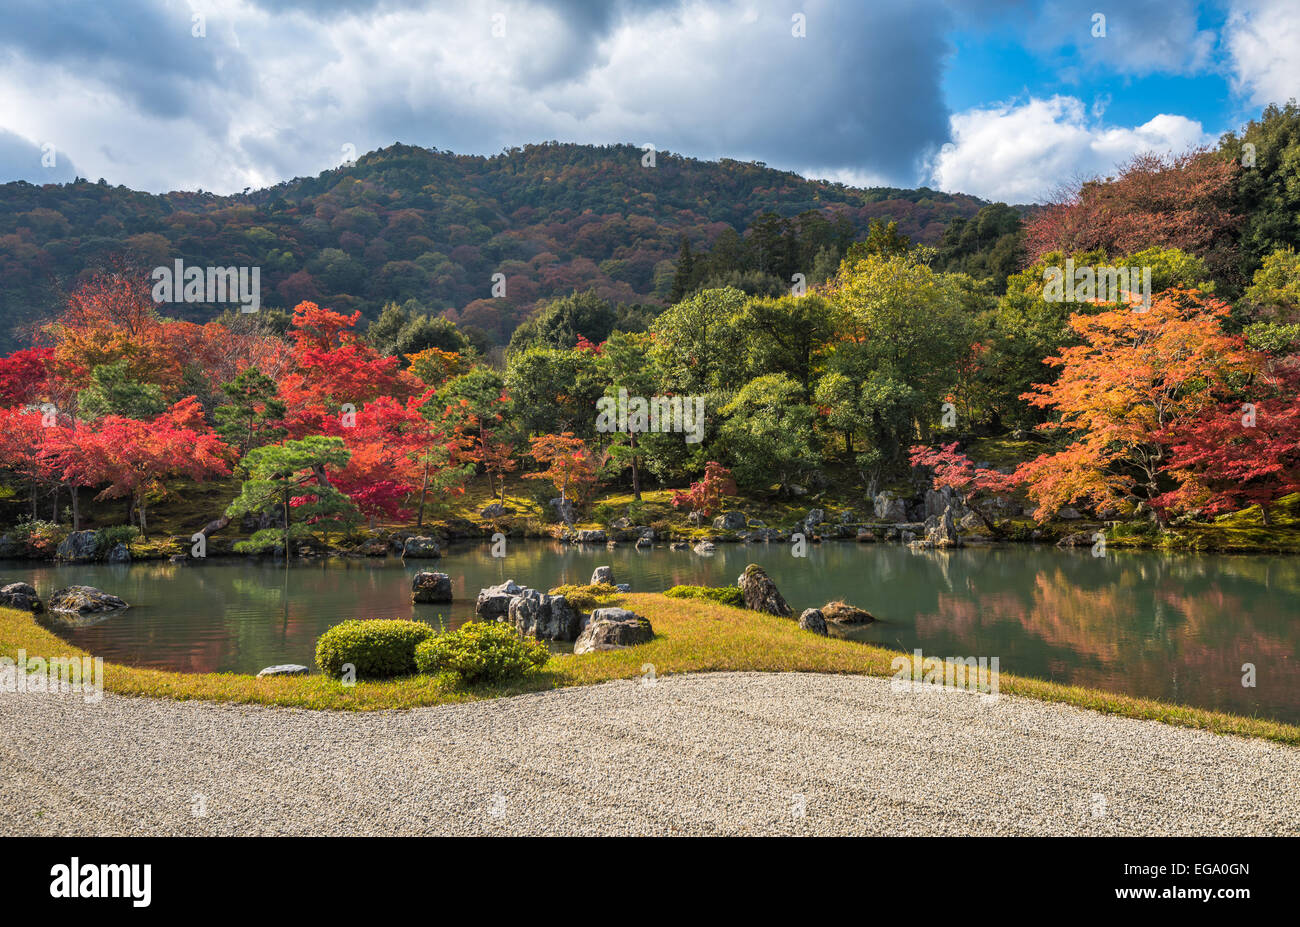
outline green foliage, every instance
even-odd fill
[[[141,420],[151,419],[161,414],[167,406],[160,386],[141,383],[130,375],[131,361],[124,359],[114,363],[96,366],[91,373],[91,384],[78,394],[78,411],[84,419],[96,419],[111,415],[123,416]]]
[[[250,366],[241,371],[233,382],[223,384],[222,391],[227,401],[213,412],[217,433],[243,456],[252,448],[276,441],[285,436],[286,431],[280,424],[286,413],[286,404],[277,398],[278,390],[275,381],[258,369]]]
[[[1235,208],[1244,217],[1239,231],[1240,265],[1244,276],[1249,274],[1270,254],[1282,248],[1293,247],[1300,238],[1300,107],[1292,100],[1283,106],[1269,105],[1263,111],[1259,119],[1250,121],[1239,135],[1230,132],[1221,137],[1220,150],[1242,167],[1236,174],[1234,190]],[[1253,148],[1253,165],[1249,165],[1245,146],[1248,142]]]
[[[327,545],[331,527],[345,532],[359,521],[359,513],[350,499],[322,478],[326,467],[343,468],[351,457],[341,438],[316,435],[252,449],[240,464],[249,477],[242,485],[240,495],[228,506],[226,514],[233,519],[251,512],[278,512],[282,527],[261,529],[248,540],[235,544],[235,551],[252,553],[280,549],[288,556],[292,553],[290,541],[322,534]]]
[[[613,330],[617,317],[614,307],[606,300],[600,298],[591,291],[575,293],[551,302],[536,315],[519,326],[510,339],[509,350],[513,353],[532,347],[542,347],[566,350],[576,346],[579,335],[596,344],[606,340]]]
[[[354,619],[345,621],[326,630],[317,641],[315,660],[317,666],[326,675],[337,678],[343,675],[347,664],[352,664],[357,679],[377,679],[408,675],[416,672],[416,647],[436,634],[434,628],[421,622],[391,619]]]
[[[932,264],[935,270],[968,274],[973,278],[991,280],[995,292],[1002,293],[1008,277],[1014,274],[1024,263],[1024,234],[1020,211],[1001,202],[983,207],[972,219],[957,217],[946,228],[936,247],[936,257]]]
[[[510,680],[543,666],[551,655],[544,642],[523,640],[512,627],[500,622],[470,622],[454,631],[443,633],[423,641],[415,647],[414,660],[419,672],[430,675],[449,674],[457,678],[463,685],[496,684]]]
[[[774,481],[785,489],[799,476],[817,467],[822,459],[814,431],[816,412],[805,400],[804,391],[800,384],[784,374],[759,376],[747,383],[721,411],[725,418],[720,430],[720,438],[738,484],[763,489]]]
[[[653,344],[651,354],[663,373],[665,385],[684,393],[699,393],[723,389],[733,389],[742,376],[744,360],[744,344],[734,322],[747,301],[746,293],[731,287],[703,291],[666,309],[652,325]]]
[[[420,303],[414,299],[409,299],[404,303],[389,302],[385,305],[379,316],[368,328],[366,337],[371,346],[382,354],[400,357],[404,366],[408,364],[407,356],[434,347],[444,351],[465,354],[471,351],[470,339],[450,320],[423,310]]]
[[[664,595],[671,598],[682,598],[705,599],[736,608],[744,608],[743,595],[739,587],[735,586],[714,587],[685,585],[676,585],[665,591]]]
[[[569,605],[580,611],[590,611],[595,608],[603,607],[614,604],[620,594],[616,586],[606,583],[580,585],[561,585],[550,590],[549,594],[564,596]]]
[[[117,544],[121,543],[129,549],[131,545],[140,535],[140,529],[133,525],[119,525],[102,528],[96,531],[96,550],[98,555],[103,556],[113,549]]]

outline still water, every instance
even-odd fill
[[[93,585],[125,598],[133,607],[85,629],[53,626],[66,640],[113,661],[193,672],[254,672],[273,663],[312,663],[315,638],[330,625],[352,617],[407,617],[456,627],[471,615],[477,589],[509,579],[538,588],[588,580],[595,565],[607,564],[637,591],[660,591],[675,584],[731,585],[748,562],[763,564],[797,612],[840,597],[878,616],[877,624],[832,632],[900,650],[922,649],[925,655],[999,657],[1001,671],[1244,714],[1300,723],[1300,616],[1300,558],[1109,551],[1107,557],[1023,546],[914,553],[899,545],[834,543],[811,546],[808,558],[794,558],[786,545],[720,545],[713,557],[662,548],[576,548],[544,541],[516,541],[505,559],[492,559],[485,544],[463,542],[438,561],[342,560],[294,566],[236,559],[194,564],[80,565],[0,563],[0,581],[30,581],[43,596],[72,583]],[[409,580],[420,568],[444,571],[452,577],[455,601],[451,606],[411,605]],[[1257,687],[1242,687],[1242,665],[1257,667]]]

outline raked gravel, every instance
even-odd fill
[[[126,835],[451,834],[477,835],[798,834],[928,835],[1001,834],[1300,834],[1300,750],[1267,742],[1205,733],[1008,696],[992,701],[965,692],[891,692],[889,679],[811,674],[726,673],[659,677],[653,685],[631,680],[468,704],[374,713],[329,712],[106,696],[91,706],[79,696],[0,695],[0,834]]]

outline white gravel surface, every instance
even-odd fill
[[[0,833],[81,835],[470,834],[1089,834],[1300,834],[1300,750],[1262,741],[1221,736],[1006,696],[992,702],[967,693],[892,692],[887,679],[809,674],[730,673],[660,677],[652,687],[632,680],[470,704],[381,713],[325,712],[106,696],[95,706],[76,696],[0,695]]]

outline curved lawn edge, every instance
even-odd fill
[[[119,695],[254,704],[307,709],[360,711],[415,708],[535,692],[641,676],[647,663],[657,675],[722,671],[749,672],[810,672],[893,677],[892,661],[907,654],[857,642],[823,637],[799,629],[791,620],[701,600],[668,598],[660,594],[634,593],[623,597],[629,607],[651,620],[656,636],[652,642],[625,650],[554,656],[543,669],[503,686],[453,689],[426,675],[346,686],[322,676],[266,677],[229,673],[179,673],[104,662],[104,690]],[[1003,674],[999,678],[999,693],[1058,703],[1104,713],[1224,734],[1258,738],[1300,746],[1300,726],[1167,703],[1104,691]],[[63,640],[22,611],[0,607],[0,656],[15,657],[20,649],[30,657],[93,657]]]

